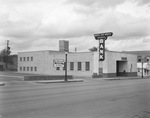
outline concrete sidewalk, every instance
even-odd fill
[[[83,82],[85,80],[81,79],[68,79],[67,81],[61,80],[43,80],[33,81],[31,82],[40,83],[64,83],[77,82]]]

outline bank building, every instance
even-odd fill
[[[111,77],[124,76],[126,77],[137,76],[137,55],[127,53],[123,52],[107,51],[105,51],[105,60],[103,61],[99,61],[99,51],[87,52],[76,52],[78,51],[73,52],[69,52],[69,42],[64,40],[60,40],[62,41],[59,41],[59,51],[50,50],[38,51],[19,52],[18,55],[18,72],[23,73],[40,74],[57,76],[62,75],[64,75],[65,71],[65,62],[67,62],[67,72],[68,75],[72,75],[74,77],[89,77],[96,78]],[[67,57],[67,61],[66,60]]]

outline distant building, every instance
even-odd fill
[[[125,53],[128,53],[137,55],[137,72],[138,76],[142,76],[142,72],[143,72],[143,76],[150,76],[150,50],[145,50],[147,51],[129,51]],[[143,68],[142,66],[143,64]]]
[[[69,52],[69,41],[64,40],[60,40],[59,43],[59,51],[62,52]]]

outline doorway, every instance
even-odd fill
[[[116,76],[127,76],[127,61],[116,61]]]

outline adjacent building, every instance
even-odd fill
[[[150,76],[150,51],[148,50],[146,51],[129,51],[125,53],[128,53],[137,55],[137,72],[138,76]]]

